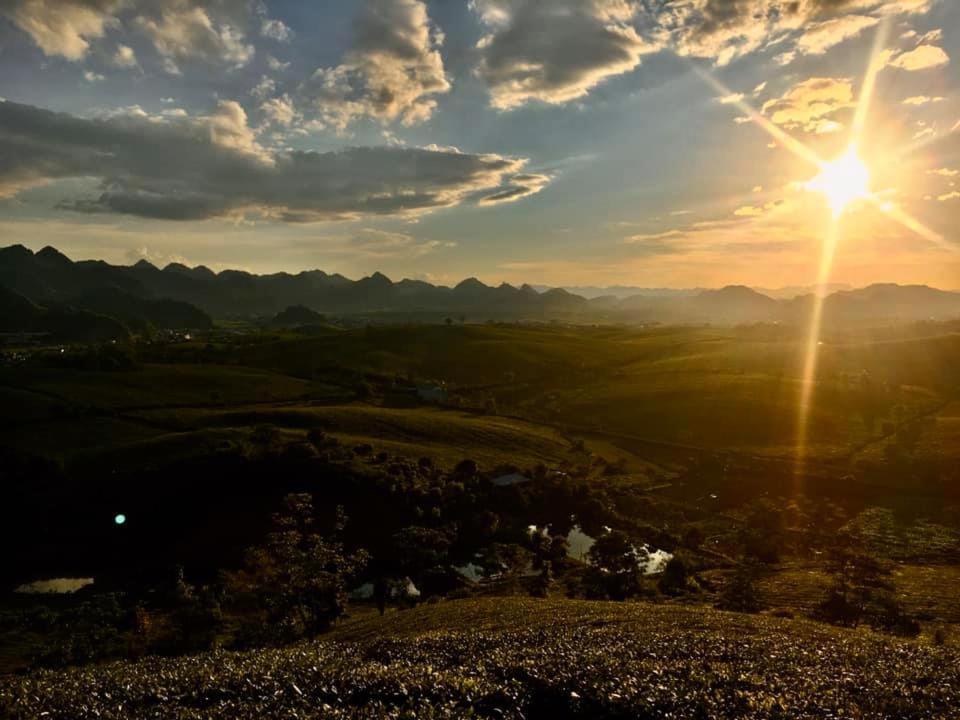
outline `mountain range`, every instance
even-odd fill
[[[446,316],[476,320],[561,320],[571,322],[708,323],[729,324],[766,322],[803,323],[809,316],[814,294],[778,299],[744,286],[668,291],[643,291],[626,295],[615,292],[588,298],[559,288],[539,290],[529,285],[491,287],[472,277],[451,288],[408,279],[395,282],[380,272],[356,281],[318,270],[260,275],[234,270],[215,272],[203,266],[189,267],[174,262],[161,269],[143,259],[132,266],[115,266],[99,260],[73,261],[51,246],[36,252],[17,245],[0,249],[0,331],[21,331],[50,324],[65,313],[92,323],[94,319],[111,318],[133,333],[149,328],[204,328],[212,326],[212,318],[272,318],[275,326],[299,325],[322,316],[409,316],[440,321]],[[836,291],[825,297],[825,322],[838,325],[960,318],[960,294],[922,286],[880,284],[861,289]]]

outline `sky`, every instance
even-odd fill
[[[318,268],[356,278],[376,271],[449,285],[472,275],[488,283],[668,287],[808,285],[823,277],[824,249],[835,236],[828,280],[858,286],[879,282],[920,283],[960,290],[960,10],[956,0],[323,0],[0,0],[0,244],[53,245],[71,257],[129,264],[143,259],[267,273]]]

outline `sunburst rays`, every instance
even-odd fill
[[[879,74],[885,65],[884,50],[889,34],[889,20],[880,24],[857,101],[855,113],[850,129],[850,142],[844,154],[832,161],[823,160],[816,151],[775,124],[743,98],[738,96],[710,73],[698,67],[693,68],[721,97],[735,99],[725,101],[739,110],[781,146],[803,161],[817,167],[820,174],[806,185],[823,193],[834,211],[821,247],[816,280],[817,291],[814,296],[803,351],[803,366],[796,418],[795,451],[795,477],[799,483],[804,473],[810,436],[810,421],[814,403],[824,319],[825,297],[819,290],[830,282],[837,250],[842,234],[842,213],[851,202],[862,199],[870,203],[886,216],[930,243],[956,251],[960,249],[894,203],[885,201],[868,189],[869,173],[860,158],[861,141],[866,130]]]

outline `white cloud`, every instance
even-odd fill
[[[241,67],[251,60],[255,51],[253,45],[247,43],[243,31],[228,19],[219,19],[210,15],[207,8],[187,0],[163,0],[154,6],[148,5],[143,8],[147,13],[136,18],[135,25],[148,35],[156,49],[166,60],[165,70],[171,74],[180,74],[179,63],[188,60],[200,60],[210,63]]]
[[[360,118],[371,118],[385,124],[397,121],[409,126],[428,120],[436,108],[435,96],[448,92],[450,88],[440,51],[444,38],[429,18],[426,4],[420,0],[365,0],[356,21],[353,44],[340,65],[317,70],[301,92],[311,103],[320,121],[341,131]]]
[[[796,43],[797,49],[804,54],[815,55],[821,55],[834,46],[846,40],[857,36],[865,30],[874,26],[879,22],[878,18],[864,15],[851,14],[838,16],[820,23],[815,24],[805,30]]]
[[[269,123],[286,127],[290,126],[296,121],[299,116],[293,102],[287,94],[280,97],[273,98],[262,103],[260,109]]]
[[[257,85],[252,88],[250,92],[251,95],[259,99],[263,100],[276,92],[276,82],[268,76],[263,75]]]
[[[940,47],[927,45],[921,45],[914,50],[893,56],[888,62],[888,66],[908,71],[917,71],[942,67],[950,63],[949,55]]]
[[[284,23],[279,20],[266,18],[262,20],[260,31],[262,36],[280,42],[289,42],[293,36],[292,30]]]
[[[831,116],[840,111],[854,106],[853,88],[850,80],[842,78],[811,78],[798,83],[792,87],[779,98],[768,100],[763,106],[763,112],[768,115],[773,123],[791,129],[800,129],[810,133],[822,134],[836,131],[842,128]]]
[[[734,104],[739,103],[743,101],[745,97],[743,93],[734,93],[718,98],[717,101],[721,104]]]
[[[112,64],[118,67],[127,68],[134,68],[139,66],[137,58],[133,49],[126,45],[120,44],[111,59]]]
[[[266,59],[267,64],[270,70],[277,72],[285,71],[290,67],[291,63],[289,62],[283,62],[271,55],[268,55]]]
[[[946,99],[941,96],[929,96],[922,95],[918,96],[914,96],[903,99],[902,104],[912,106],[920,106],[929,104],[942,102]]]
[[[94,83],[102,81],[106,78],[104,75],[91,71],[85,71],[83,74],[85,81],[89,83]]]
[[[47,56],[59,56],[72,61],[80,60],[88,54],[91,40],[102,38],[108,28],[118,25],[115,14],[124,4],[123,0],[8,0],[0,4],[0,14],[7,16],[17,27],[28,34]]]

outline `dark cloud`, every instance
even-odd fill
[[[638,8],[634,3],[623,0],[553,0],[472,0],[471,5],[487,30],[478,47],[481,58],[478,73],[490,90],[492,106],[503,109],[513,108],[533,100],[555,104],[565,103],[584,96],[594,87],[611,77],[630,71],[640,64],[642,54],[656,49],[641,38],[630,22]]]
[[[98,197],[66,199],[60,207],[86,212],[111,212],[174,220],[194,220],[230,216],[256,216],[288,222],[309,222],[375,215],[409,215],[461,204],[482,193],[495,194],[501,189],[526,188],[526,195],[543,188],[548,180],[521,172],[526,160],[501,156],[466,154],[453,149],[393,147],[350,148],[339,152],[269,152],[259,145],[240,105],[226,100],[210,116],[151,116],[138,109],[110,117],[85,119],[9,102],[0,102],[0,196],[13,196],[25,188],[64,178],[96,178],[101,185]]]
[[[385,124],[400,120],[406,126],[429,120],[436,107],[436,96],[447,93],[451,86],[446,74],[440,49],[443,43],[443,34],[430,20],[425,3],[420,0],[363,0],[354,23],[354,41],[339,66],[317,69],[310,80],[303,84],[298,105],[310,106],[320,123],[342,131],[357,119],[367,117]]]

